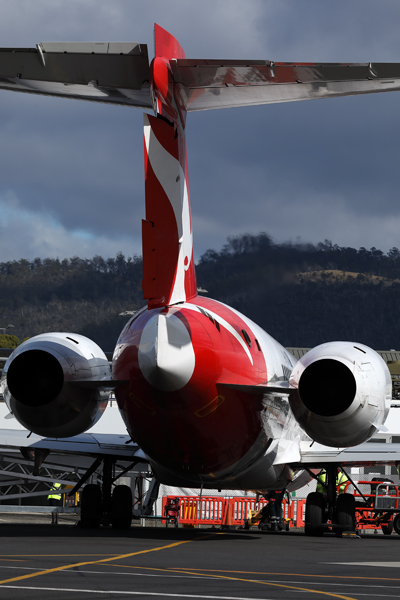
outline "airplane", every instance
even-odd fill
[[[327,499],[317,491],[307,496],[305,534],[318,537],[325,531],[327,518],[338,534],[355,526],[354,496],[336,493],[336,468],[400,463],[400,447],[365,443],[384,426],[392,400],[391,377],[385,362],[373,349],[358,343],[337,341],[318,345],[298,360],[250,319],[222,303],[197,294],[185,134],[188,113],[195,111],[329,98],[400,90],[400,63],[333,64],[329,63],[281,63],[268,60],[226,60],[188,59],[175,37],[155,24],[155,56],[149,65],[147,45],[135,43],[41,43],[31,49],[0,49],[0,89],[134,107],[144,110],[145,218],[142,223],[143,255],[143,294],[148,303],[130,318],[117,341],[111,368],[103,351],[91,340],[73,333],[45,333],[27,340],[12,352],[4,367],[0,385],[9,411],[34,436],[23,443],[30,448],[84,452],[82,436],[103,414],[110,391],[114,392],[133,447],[130,458],[147,457],[157,480],[167,485],[207,489],[250,490],[262,493],[277,489],[302,487],[323,466],[327,472]],[[87,453],[104,461],[103,489],[91,484],[83,487],[81,517],[83,524],[95,521],[130,527],[132,500],[129,487],[117,486],[112,492],[110,469],[121,452],[111,444],[96,451],[90,448]],[[129,444],[122,451],[129,455]]]

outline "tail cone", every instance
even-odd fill
[[[143,330],[139,347],[139,366],[145,378],[153,387],[166,392],[179,390],[188,383],[193,373],[195,365],[195,356],[189,332],[183,322],[177,317],[172,314],[157,314],[148,322]]]

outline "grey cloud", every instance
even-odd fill
[[[388,247],[396,244],[396,226],[399,221],[397,171],[399,160],[399,93],[193,114],[188,117],[188,153],[196,256],[211,246],[219,249],[228,235],[265,230],[279,241],[298,237],[316,242],[327,237],[340,244]],[[0,252],[16,258],[65,252],[66,256],[91,250],[88,240],[92,240],[93,253],[114,254],[119,242],[125,254],[131,243],[132,253],[140,250],[140,228],[144,210],[142,117],[139,111],[72,101],[0,92],[0,199],[6,194],[15,194],[22,217],[3,226]],[[53,1],[2,0],[1,46],[31,46],[45,40],[134,40],[147,43],[152,54],[154,20],[177,36],[188,57],[271,58],[275,60],[365,61],[376,60],[400,60],[398,29],[400,10],[397,0],[383,0],[378,4],[369,0],[338,1],[333,4],[313,0],[275,1],[204,0],[197,4],[177,0],[140,2],[88,0]],[[36,226],[24,237],[23,227],[27,213]],[[89,234],[86,240],[76,234],[77,229]]]

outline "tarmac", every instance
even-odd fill
[[[52,526],[50,515],[0,513],[0,597],[7,599],[29,600],[99,598],[105,599],[130,598],[260,599],[264,600],[334,598],[354,599],[375,598],[400,598],[400,535],[387,536],[370,534],[357,538],[337,538],[331,533],[319,538],[305,537],[301,529],[284,532],[262,532],[256,529],[248,531],[240,529],[232,530],[164,527],[155,520],[143,528],[138,521],[129,531],[117,531],[105,526],[91,531],[76,527],[77,516],[60,514],[58,526]]]

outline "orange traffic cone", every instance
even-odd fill
[[[225,515],[222,525],[223,530],[224,529],[230,529],[235,527],[235,526],[232,513],[233,511],[233,507],[229,499],[225,501],[227,502],[227,504],[226,508]]]

